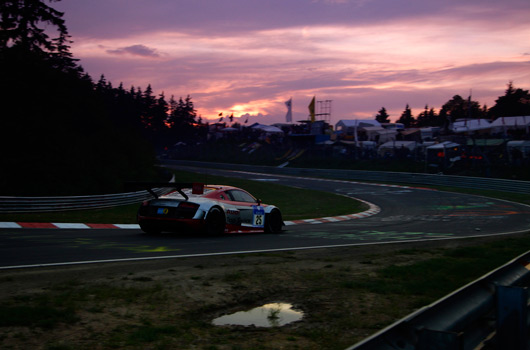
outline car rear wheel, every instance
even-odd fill
[[[153,235],[160,234],[161,232],[161,230],[153,227],[151,225],[141,224],[140,223],[140,227],[143,232],[147,234]]]
[[[209,235],[220,235],[224,233],[226,224],[224,214],[220,208],[214,207],[209,212],[206,218],[206,230]]]
[[[276,209],[274,209],[268,214],[266,214],[265,221],[265,232],[270,233],[278,233],[282,231],[283,221],[282,216],[280,210]]]

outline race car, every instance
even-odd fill
[[[142,231],[149,234],[170,231],[174,232],[187,231],[203,232],[212,235],[219,235],[225,233],[264,231],[270,233],[280,233],[284,224],[280,210],[276,206],[264,204],[246,191],[237,187],[218,185],[206,185],[199,183],[170,183],[163,186],[173,188],[174,191],[162,196],[158,197],[154,191],[148,190],[156,198],[142,202],[137,215],[137,221]]]

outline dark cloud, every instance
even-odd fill
[[[107,50],[105,51],[109,53],[112,54],[125,55],[123,54],[145,57],[160,57],[156,50],[148,47],[147,46],[138,44],[139,45],[134,45],[120,48],[112,50]]]
[[[437,17],[453,22],[488,21],[489,26],[522,24],[520,20],[514,21],[514,16],[525,16],[530,6],[529,0],[506,0],[501,2],[492,0],[469,0],[465,2],[454,0],[443,1],[409,0],[405,1],[387,0],[366,1],[362,0],[329,1],[297,0],[232,0],[228,1],[210,0],[161,0],[154,2],[139,0],[118,1],[112,0],[71,0],[58,3],[55,7],[64,12],[68,27],[74,36],[85,32],[93,36],[106,38],[132,36],[147,32],[174,31],[214,36],[292,27],[340,25],[373,25],[409,19],[419,20]]]

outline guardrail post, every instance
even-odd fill
[[[503,350],[501,349],[527,350],[528,335],[527,328],[527,314],[528,288],[508,286],[496,285],[497,307],[497,332],[495,341],[496,349]]]

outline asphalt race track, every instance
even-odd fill
[[[408,187],[388,186],[329,180],[313,179],[217,170],[194,169],[203,173],[236,177],[332,192],[360,199],[377,205],[380,209],[379,213],[366,218],[326,223],[289,225],[282,234],[241,234],[216,237],[170,234],[149,236],[136,229],[18,229],[0,228],[0,269],[29,266],[74,264],[135,259],[146,259],[278,250],[300,249],[365,244],[386,244],[394,242],[441,239],[452,239],[464,237],[505,234],[530,231],[530,206],[482,197]]]

